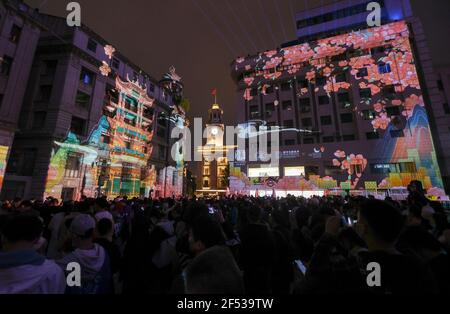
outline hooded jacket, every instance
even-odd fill
[[[56,263],[47,259],[33,250],[25,250],[13,252],[0,252],[0,294],[60,294],[64,293],[66,284],[64,273]]]
[[[88,250],[77,249],[56,262],[65,270],[68,264],[74,262],[78,263],[80,265],[81,273],[81,289],[72,293],[106,293],[110,287],[111,273],[109,258],[104,248],[95,243],[93,249]]]

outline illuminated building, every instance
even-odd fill
[[[33,60],[33,56],[37,46],[39,37],[42,27],[36,18],[35,11],[19,1],[8,0],[0,2],[0,111],[0,191],[1,191],[8,158],[16,130],[17,130],[20,116],[20,108],[23,102],[26,84],[22,83],[27,81]]]
[[[441,162],[435,149],[429,117],[437,88],[430,85],[434,77],[429,58],[423,49],[426,45],[420,23],[412,14],[407,1],[397,0],[385,0],[383,4],[383,24],[379,27],[368,28],[364,25],[368,12],[360,11],[369,1],[344,1],[297,14],[299,40],[286,45],[282,48],[264,52],[254,56],[238,58],[232,65],[233,76],[238,84],[240,122],[263,120],[268,126],[313,131],[309,134],[298,132],[280,132],[280,166],[273,169],[263,162],[245,162],[237,160],[231,170],[231,192],[243,192],[284,195],[288,193],[298,195],[315,193],[319,194],[332,190],[384,190],[396,187],[405,187],[413,180],[419,180],[430,193],[444,195],[443,183],[440,171]]]
[[[157,81],[119,52],[115,52],[104,39],[85,26],[74,28],[67,26],[66,19],[39,13],[39,22],[43,25],[49,25],[49,29],[41,33],[29,76],[24,100],[20,115],[20,130],[16,132],[6,171],[5,182],[1,197],[10,199],[16,196],[39,199],[50,196],[65,200],[78,199],[83,195],[94,197],[102,193],[110,198],[120,195],[148,197],[161,194],[163,183],[160,178],[167,167],[176,171],[176,162],[166,158],[170,147],[167,138],[172,126],[168,120],[158,118],[168,114],[173,106],[171,94],[162,88]],[[167,182],[167,186],[178,194],[178,188],[172,188],[173,180]]]
[[[436,67],[437,79],[437,87],[440,93],[441,98],[441,102],[434,106],[432,111],[433,119],[430,119],[434,122],[432,125],[439,141],[437,146],[439,150],[440,158],[443,162],[441,166],[442,174],[445,187],[448,192],[450,189],[450,150],[447,148],[450,147],[450,74],[450,66],[445,67]]]
[[[224,194],[227,190],[226,170],[228,166],[228,161],[226,157],[227,148],[224,144],[224,135],[225,129],[222,120],[223,111],[218,104],[213,104],[209,112],[208,121],[206,125],[206,143],[204,146],[197,148],[202,154],[203,158],[200,169],[201,173],[197,176],[199,180],[196,186],[201,187],[197,191],[198,194],[209,195]]]

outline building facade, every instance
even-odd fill
[[[22,106],[26,85],[22,83],[27,81],[33,62],[33,56],[37,46],[39,37],[42,27],[36,18],[36,12],[19,1],[13,1],[9,0],[0,2],[0,190],[1,190],[6,168],[6,166],[14,138],[14,135],[18,128],[20,110],[17,109]]]
[[[442,99],[441,106],[438,105],[433,108],[432,114],[434,115],[435,129],[440,145],[440,155],[443,162],[443,166],[441,166],[444,183],[447,192],[450,190],[450,151],[446,148],[450,147],[450,105],[449,107],[450,99],[450,66],[443,66],[439,67],[436,67],[436,72],[438,80],[437,85],[439,91]]]
[[[432,195],[445,196],[440,168],[444,162],[439,157],[440,142],[435,139],[429,117],[440,98],[420,21],[413,17],[407,1],[383,1],[383,25],[375,27],[364,26],[368,12],[360,10],[367,7],[367,1],[345,1],[298,14],[299,40],[280,49],[265,52],[255,56],[239,58],[232,64],[233,75],[238,85],[239,122],[258,121],[269,127],[281,127],[280,135],[279,166],[273,167],[266,163],[235,160],[231,172],[233,191],[284,195],[288,193],[299,195],[321,194],[331,190],[368,190],[375,191],[406,187],[413,180],[419,180]]]
[[[78,199],[83,195],[90,197],[105,195],[110,198],[122,195],[133,197],[162,195],[163,186],[172,186],[173,176],[178,176],[175,161],[170,159],[168,135],[173,126],[169,117],[173,104],[171,94],[161,87],[157,81],[117,51],[102,38],[85,26],[74,28],[68,27],[64,18],[40,14],[39,21],[49,29],[40,34],[20,114],[19,129],[15,137],[6,170],[5,183],[2,190],[2,198],[10,199],[14,197],[31,198],[53,197],[65,200]],[[171,188],[176,194],[181,194],[180,188]],[[160,174],[172,172],[171,176]]]
[[[205,130],[206,134],[206,144],[198,149],[202,154],[202,159],[200,172],[197,176],[198,180],[197,185],[199,188],[197,191],[198,194],[209,195],[215,195],[227,193],[228,182],[227,184],[227,174],[228,160],[226,156],[227,152],[227,148],[224,145],[224,140],[225,128],[222,119],[223,111],[218,104],[213,104],[209,111],[208,119]]]

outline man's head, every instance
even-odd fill
[[[185,289],[187,294],[211,294],[234,295],[244,293],[244,285],[241,273],[229,249],[225,247],[214,247],[203,252],[194,259],[187,268],[185,274]]]
[[[77,248],[88,249],[92,247],[92,241],[94,233],[95,225],[96,227],[95,220],[90,215],[84,214],[80,214],[74,218],[71,224],[69,229],[72,236],[72,245]]]
[[[20,214],[18,215],[13,215],[7,220],[2,228],[2,236],[3,248],[7,251],[21,250],[28,249],[32,249],[38,242],[42,234],[43,230],[43,226],[41,221],[38,217],[33,215]]]
[[[98,237],[103,238],[112,238],[112,237],[114,230],[114,226],[111,220],[107,218],[101,218],[97,223],[97,224],[96,228]]]
[[[194,254],[198,254],[207,249],[216,245],[223,245],[225,241],[222,229],[218,222],[208,215],[203,215],[196,218],[190,229],[189,240],[191,250]]]
[[[398,210],[390,204],[386,202],[378,200],[369,200],[361,206],[358,216],[357,231],[367,244],[370,250],[372,248],[388,248],[394,246],[404,226],[404,218]]]

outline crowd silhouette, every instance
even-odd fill
[[[388,198],[383,201],[372,198],[335,196],[304,198],[290,196],[281,199],[240,196],[205,198],[128,199],[124,197],[112,200],[83,198],[79,201],[61,202],[50,197],[44,201],[16,199],[2,203],[0,215],[1,250],[0,255],[0,293],[75,294],[204,294],[279,295],[298,294],[302,295],[345,294],[450,294],[450,231],[449,216],[441,203],[429,201],[421,190],[411,189],[408,199],[399,203]],[[381,270],[381,285],[370,285],[367,281],[370,263],[377,263]],[[73,263],[80,265],[80,285],[67,285],[67,278],[73,270]]]

